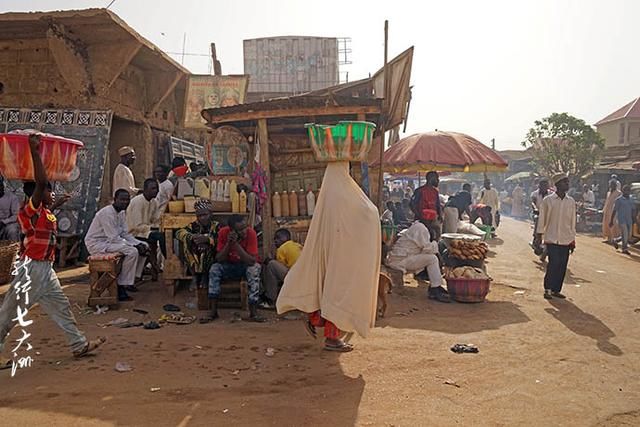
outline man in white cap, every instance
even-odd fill
[[[113,179],[112,193],[114,193],[120,189],[126,189],[130,194],[130,198],[138,195],[139,189],[135,187],[135,181],[134,176],[130,168],[130,166],[134,164],[136,157],[134,149],[129,146],[123,146],[118,149],[118,153],[120,156],[120,162],[115,169]]]
[[[569,187],[569,177],[563,173],[559,173],[552,176],[552,181],[556,188],[556,192],[545,197],[539,208],[540,212],[536,232],[535,244],[540,244],[544,234],[544,241],[549,259],[544,280],[544,299],[550,299],[554,297],[563,299],[566,297],[561,292],[570,253],[575,249],[576,226],[576,204],[574,199],[567,194]]]

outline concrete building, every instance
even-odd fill
[[[640,160],[640,97],[631,101],[595,124],[597,130],[605,140],[605,149],[602,157],[594,172],[599,181],[606,186],[606,179],[615,172],[623,182],[632,182],[640,180],[640,171],[634,167]]]

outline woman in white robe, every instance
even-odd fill
[[[307,325],[308,331],[315,336],[315,326],[325,327],[325,350],[348,352],[353,348],[340,339],[340,332],[356,332],[363,337],[367,336],[375,321],[381,252],[381,230],[378,210],[350,176],[348,162],[334,162],[327,165],[321,189],[304,247],[299,259],[287,275],[277,301],[278,314],[296,309],[311,314]]]

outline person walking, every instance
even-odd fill
[[[34,191],[20,210],[18,218],[24,238],[20,259],[16,267],[17,272],[0,308],[0,355],[2,352],[6,338],[15,325],[23,326],[23,317],[30,307],[37,303],[60,328],[64,333],[73,356],[77,358],[85,356],[97,350],[107,339],[102,337],[90,340],[79,330],[68,299],[64,293],[53,267],[55,256],[57,228],[57,219],[50,209],[53,205],[55,197],[40,155],[40,136],[32,133],[29,137],[29,147],[34,169],[35,185]],[[13,361],[0,357],[0,369],[11,368]],[[21,294],[27,293],[28,296],[20,303]],[[23,304],[26,311],[22,313],[19,305]]]
[[[622,243],[622,253],[629,255],[628,246],[633,224],[633,219],[635,216],[635,206],[630,197],[631,186],[627,184],[622,187],[622,195],[615,201],[613,211],[610,218],[609,224],[611,228],[614,222],[614,218],[617,219],[618,225],[622,236],[614,241],[615,248],[618,249],[620,240]]]
[[[613,244],[614,240],[620,236],[620,231],[615,218],[612,225],[608,220],[612,215],[616,200],[622,195],[621,191],[617,189],[617,181],[612,179],[609,183],[609,188],[603,209],[603,219],[602,223],[604,243]]]
[[[569,180],[566,174],[560,173],[553,176],[552,181],[556,188],[556,192],[544,198],[541,204],[536,239],[536,244],[540,244],[543,234],[549,260],[544,280],[544,299],[550,299],[556,297],[562,299],[566,298],[561,292],[567,268],[569,256],[575,248],[576,203],[574,199],[567,194],[569,187]]]

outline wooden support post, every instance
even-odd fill
[[[367,160],[366,159],[360,163],[361,169],[361,185],[366,195],[371,199],[371,190],[369,180],[369,169]],[[362,113],[357,113],[357,121],[366,121],[366,114]]]
[[[383,178],[384,170],[383,157],[385,146],[385,139],[386,123],[389,112],[389,94],[388,61],[388,20],[385,20],[384,33],[384,95],[382,112],[381,117],[381,124],[379,131],[381,139],[379,155],[379,164],[378,187],[377,202],[380,213],[384,212],[383,199]]]
[[[260,164],[264,171],[268,179],[267,194],[267,199],[262,212],[263,236],[263,258],[267,258],[270,254],[270,251],[273,240],[273,224],[271,200],[271,181],[270,166],[269,151],[268,132],[267,119],[258,119],[258,140],[260,151]]]

